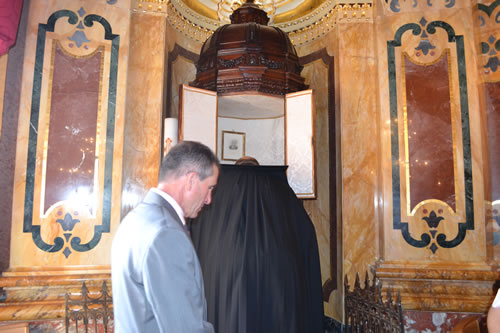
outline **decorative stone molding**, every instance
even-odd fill
[[[167,6],[167,16],[168,20],[172,27],[184,34],[186,36],[197,41],[204,42],[215,30],[212,25],[205,21],[199,21],[195,23],[191,20],[187,18],[179,12],[177,7],[174,6],[172,2],[169,2]],[[188,6],[181,5],[185,8]],[[209,18],[205,20],[210,21]],[[204,22],[208,24],[204,24]]]
[[[61,274],[61,271],[47,272],[40,271],[26,272],[4,272],[0,280],[0,321],[25,321],[44,320],[61,319],[65,318],[65,297],[67,293],[78,293],[81,289],[82,283],[85,282],[90,292],[95,293],[99,290],[105,281],[109,287],[111,284],[111,279],[109,271],[109,266],[101,272],[96,273],[82,272],[75,272],[71,274]]]
[[[375,270],[377,278],[383,283],[385,292],[389,289],[395,292],[400,292],[404,310],[452,312],[470,312],[483,313],[487,311],[494,297],[493,288],[494,282],[500,278],[500,273],[491,269],[489,265],[473,264],[441,265],[429,265],[425,267],[416,263],[394,263],[386,262],[377,264]]]
[[[335,27],[338,22],[344,22],[348,23],[355,22],[368,22],[372,20],[373,16],[373,6],[369,3],[362,4],[337,4],[322,16],[318,15],[302,18],[298,20],[281,24],[277,26],[289,33],[289,37],[294,45],[302,45],[310,42],[328,33]]]
[[[135,11],[142,12],[157,13],[166,14],[167,10],[167,0],[134,0],[134,2],[132,6],[132,10]]]
[[[373,19],[373,3],[339,3],[334,0],[327,0],[319,7],[309,14],[296,20],[270,25],[275,26],[288,33],[291,40],[295,46],[305,44],[314,40],[326,34],[334,28],[338,22],[367,22]],[[191,38],[202,42],[208,38],[218,27],[225,23],[207,18],[195,12],[183,3],[182,0],[169,0],[167,7],[167,17],[171,25],[176,29]],[[137,0],[144,4],[147,1],[166,1],[164,0]]]

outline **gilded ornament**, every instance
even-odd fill
[[[295,20],[289,21],[274,25],[290,35],[302,35],[300,40],[295,38],[294,45],[306,43],[329,32],[335,26],[337,21],[341,19],[354,20],[366,20],[371,18],[372,3],[356,4],[352,5],[348,4],[336,4],[332,1],[325,1],[318,7],[311,11],[305,16],[299,17]],[[167,3],[168,16],[167,17],[171,24],[179,30],[189,36],[193,36],[183,26],[182,29],[173,23],[178,19],[191,25],[190,30],[195,27],[200,31],[205,31],[199,39],[208,38],[219,27],[225,23],[220,20],[214,20],[208,17],[201,15],[185,5],[184,0],[172,0]],[[266,11],[272,10],[268,0],[264,0],[262,5],[264,6]],[[310,33],[315,27],[318,27],[317,31]],[[338,12],[343,12],[341,16],[336,16]],[[364,9],[359,14],[358,9]]]

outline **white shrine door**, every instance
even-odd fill
[[[287,174],[289,184],[299,198],[308,199],[316,198],[315,164],[314,129],[314,102],[312,89],[288,94],[285,97],[284,123],[284,146],[285,164],[288,165]],[[180,92],[179,115],[179,140],[189,140],[201,142],[209,147],[218,155],[219,148],[216,140],[221,134],[218,128],[218,105],[216,92],[201,89],[183,85]],[[282,156],[280,162],[270,163],[267,165],[281,165],[283,161]],[[248,139],[247,145],[251,145],[251,133],[247,133]],[[253,112],[259,107],[254,104],[249,112]],[[241,108],[235,107],[233,112],[239,112]],[[262,116],[263,121],[268,121],[268,117]],[[268,135],[281,135],[275,132]],[[260,138],[266,133],[259,133]],[[263,149],[270,148],[263,145]],[[243,119],[239,121],[249,121]],[[257,126],[257,131],[261,128]],[[274,113],[271,118],[275,117]]]
[[[288,182],[296,194],[300,198],[316,198],[315,165],[314,128],[314,98],[312,90],[306,90],[285,95],[285,162],[288,166],[287,173]]]
[[[180,91],[179,116],[179,140],[197,141],[206,145],[217,154],[217,93],[212,91],[191,87],[186,85],[182,85]]]

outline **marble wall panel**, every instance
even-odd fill
[[[478,28],[476,35],[479,46],[477,50],[478,68],[480,79],[481,108],[483,112],[484,131],[483,129],[484,141],[488,143],[483,146],[485,165],[485,179],[490,180],[485,182],[485,201],[488,256],[497,263],[500,257],[500,216],[500,189],[500,169],[498,137],[500,133],[498,127],[500,109],[498,95],[500,87],[500,62],[499,58],[500,44],[499,22],[497,18],[500,8],[500,1],[481,1],[473,15],[477,18],[475,22]]]
[[[479,223],[484,217],[484,210],[480,207],[483,200],[482,161],[480,127],[480,117],[478,110],[476,65],[473,53],[475,49],[474,39],[471,33],[473,24],[470,8],[444,9],[438,10],[428,10],[380,19],[378,27],[378,59],[391,58],[390,47],[386,46],[396,35],[396,31],[407,24],[413,23],[420,26],[428,24],[427,29],[435,21],[440,22],[441,28],[425,30],[429,34],[420,39],[418,43],[405,33],[401,34],[401,44],[393,57],[396,74],[391,72],[392,63],[380,63],[379,71],[385,74],[379,76],[382,133],[382,166],[384,182],[384,228],[384,252],[386,261],[396,260],[463,261],[482,262],[485,258],[485,246],[474,247],[474,244],[484,244],[484,224]],[[448,221],[454,221],[439,231],[447,235],[447,240],[453,239],[458,233],[458,223],[466,223],[465,239],[454,246],[432,249],[433,241],[428,242],[427,246],[417,247],[404,240],[402,231],[393,226],[392,212],[397,216],[396,205],[405,206],[406,195],[403,172],[390,174],[389,170],[400,163],[401,169],[406,168],[399,158],[389,159],[391,146],[390,138],[394,138],[394,131],[401,131],[404,119],[399,117],[393,121],[388,117],[388,109],[397,108],[400,116],[403,112],[405,97],[401,92],[403,80],[399,75],[401,54],[405,52],[421,62],[426,58],[437,58],[443,51],[450,52],[450,62],[449,69],[452,119],[454,129],[453,140],[456,175],[455,189],[458,209],[454,216],[447,216]],[[426,225],[423,214],[409,228],[415,228],[413,232],[417,240],[423,232]],[[395,186],[401,185],[401,196],[394,195],[394,201],[391,197],[395,192],[388,184]],[[391,97],[391,74],[395,79],[396,85],[392,86],[399,92]],[[429,213],[438,208],[429,202],[429,207],[420,207]],[[448,45],[448,32],[459,36]],[[400,140],[399,149],[405,149]],[[464,46],[456,46],[462,42]],[[400,180],[400,184],[394,183]]]
[[[23,5],[16,43],[9,51],[10,57],[8,62],[5,63],[5,69],[6,73],[5,82],[5,94],[1,102],[3,105],[2,124],[2,128],[0,136],[0,170],[0,188],[4,189],[3,196],[4,199],[0,201],[0,271],[4,271],[9,267],[11,227],[15,162],[17,132],[17,128],[22,80],[22,72],[28,14],[29,3],[25,1]],[[6,61],[9,56],[5,54]]]
[[[403,136],[405,140],[405,152],[408,165],[406,174],[407,178],[403,181],[407,184],[407,207],[409,203],[409,211],[413,211],[419,203],[429,199],[439,200],[447,204],[452,210],[456,210],[455,177],[453,142],[453,129],[450,94],[449,70],[448,66],[449,58],[448,53],[444,52],[438,60],[430,64],[416,63],[404,55],[404,92],[406,107],[404,111],[405,126]]]
[[[481,59],[477,56],[479,41],[473,29],[481,22],[477,18],[477,9],[473,3],[459,2],[447,7],[439,5],[425,9],[428,4],[418,1],[418,8],[401,8],[401,12],[380,11],[376,26],[377,36],[378,79],[380,111],[381,160],[383,207],[381,257],[376,266],[377,275],[383,282],[402,291],[404,308],[434,311],[463,311],[474,312],[485,311],[491,302],[492,294],[491,286],[499,276],[488,258],[485,227],[484,184],[485,156],[489,155],[485,147],[487,140],[483,134],[486,130],[483,109],[479,96],[483,96],[479,74]],[[445,52],[450,52],[448,65],[452,131],[453,140],[449,143],[453,148],[454,159],[456,211],[444,217],[445,225],[430,233],[426,219],[443,208],[441,203],[431,201],[418,204],[420,212],[427,211],[427,215],[407,214],[407,196],[405,175],[406,161],[394,148],[404,149],[404,113],[406,104],[402,63],[404,54],[420,63],[430,64]],[[447,241],[454,239],[461,231],[465,236],[455,242],[450,242],[445,246],[432,247],[438,233],[445,235]],[[429,243],[421,247],[413,245],[408,236],[423,241],[428,237]],[[413,219],[405,226],[398,223],[396,217],[400,217],[403,221]],[[390,117],[390,109],[397,110],[398,117]],[[427,89],[433,85],[422,82],[420,89]],[[413,33],[402,32],[412,24]],[[407,226],[410,232],[405,235],[402,228]],[[402,172],[392,172],[396,165]],[[394,137],[400,140],[398,145],[394,145]],[[430,99],[428,94],[420,100]],[[430,27],[436,23],[436,30]],[[401,43],[392,43],[398,39]]]
[[[490,255],[494,261],[498,263],[500,256],[500,97],[500,81],[496,82],[484,82],[486,101],[486,106],[487,148],[488,152],[487,158],[486,168],[488,172],[486,176],[489,181],[486,181],[487,189],[485,190],[486,202],[485,200],[486,216],[487,242]]]
[[[27,271],[34,265],[36,271],[50,270],[59,266],[85,266],[84,270],[89,271],[93,265],[102,269],[103,265],[109,265],[109,251],[113,230],[119,221],[120,214],[122,137],[125,99],[126,68],[128,55],[128,7],[124,3],[114,4],[89,1],[48,1],[31,2],[29,13],[25,50],[17,145],[16,170],[14,189],[14,211],[12,219],[12,239],[10,271]],[[42,217],[37,207],[40,203],[43,174],[45,133],[49,131],[51,87],[55,55],[51,46],[56,40],[75,58],[84,57],[103,46],[103,66],[97,70],[101,77],[99,85],[99,109],[104,115],[99,125],[105,137],[96,145],[101,147],[98,159],[103,162],[98,169],[99,207],[95,216],[80,216],[78,225],[73,235],[65,235],[66,221],[61,217]],[[70,98],[64,108],[70,110],[74,101]],[[40,240],[50,245],[45,249],[40,248]],[[69,209],[70,203],[66,200],[60,206]],[[40,228],[39,235],[29,232]],[[61,225],[51,220],[61,219]],[[64,254],[63,247],[72,252]],[[37,35],[42,43],[37,45]],[[50,247],[51,240],[56,247]],[[92,239],[92,244],[85,243]],[[82,68],[83,74],[87,68]],[[54,148],[57,153],[57,144]]]
[[[378,178],[377,169],[379,149],[377,142],[378,137],[377,86],[373,84],[373,78],[377,76],[377,72],[374,45],[373,23],[368,22],[361,24],[339,24],[339,52],[340,56],[338,73],[341,122],[342,166],[342,195],[343,261],[344,275],[353,282],[357,272],[363,277],[379,256],[378,245],[379,232],[378,227]]]
[[[163,83],[165,52],[166,20],[164,16],[149,13],[133,12],[131,19],[131,33],[130,41],[131,45],[127,86],[127,96],[126,119],[124,141],[124,155],[123,186],[122,217],[140,202],[149,189],[157,185],[158,172],[161,159],[160,145],[161,141],[163,102]]]
[[[91,215],[97,208],[95,195],[98,191],[98,186],[95,182],[97,174],[95,162],[98,157],[98,152],[96,142],[103,139],[98,128],[99,118],[103,116],[99,110],[99,99],[101,76],[104,57],[104,49],[100,47],[87,57],[77,58],[65,53],[64,49],[56,42],[54,46],[50,116],[48,127],[48,134],[45,139],[47,155],[44,159],[45,181],[42,190],[41,203],[41,211],[43,215],[47,214],[49,209],[61,201],[67,200],[71,197],[79,197],[79,200],[85,200],[84,195],[90,198],[86,204]],[[67,184],[76,184],[72,188],[68,188]],[[68,110],[68,104],[73,106]]]

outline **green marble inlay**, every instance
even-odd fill
[[[463,35],[455,35],[454,29],[447,23],[442,21],[434,21],[427,25],[426,30],[427,34],[435,34],[437,28],[446,30],[448,38],[448,42],[456,44],[458,68],[457,67],[459,81],[463,152],[466,214],[466,221],[458,224],[458,234],[452,239],[447,241],[447,234],[438,234],[436,238],[437,244],[444,248],[452,248],[458,246],[465,238],[467,230],[474,230],[473,191],[470,134],[468,100],[466,69]],[[415,247],[422,248],[430,244],[432,238],[430,234],[424,233],[420,236],[420,239],[416,239],[409,233],[408,222],[401,221],[401,202],[400,198],[401,192],[400,186],[399,147],[398,110],[395,57],[395,48],[400,47],[403,34],[410,31],[416,36],[422,32],[421,26],[415,23],[410,23],[400,27],[395,33],[394,40],[387,42],[389,91],[390,105],[391,133],[392,175],[393,207],[393,228],[401,230],[403,237],[407,243]]]

